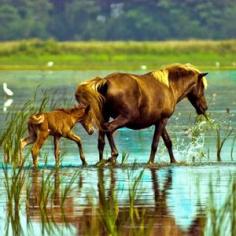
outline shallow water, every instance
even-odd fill
[[[177,160],[184,164],[177,166],[168,166],[169,158],[163,144],[161,144],[155,161],[160,164],[157,169],[142,169],[146,164],[131,164],[135,163],[145,163],[148,159],[153,131],[152,127],[139,131],[132,131],[128,129],[122,129],[115,133],[115,139],[120,153],[125,152],[129,155],[125,165],[121,167],[100,169],[93,166],[98,160],[96,135],[88,136],[80,126],[75,129],[83,141],[86,158],[89,164],[88,168],[82,168],[76,144],[63,140],[61,144],[61,149],[63,153],[62,166],[57,172],[53,168],[54,164],[52,140],[48,140],[41,151],[40,166],[38,172],[27,168],[23,170],[26,180],[20,196],[21,205],[19,210],[11,213],[9,205],[9,198],[6,193],[4,170],[0,169],[0,230],[5,232],[9,235],[23,232],[30,235],[63,235],[88,235],[92,234],[99,235],[106,234],[109,227],[105,216],[109,215],[110,222],[115,218],[116,229],[121,236],[131,232],[135,235],[140,234],[139,226],[143,224],[147,235],[212,235],[212,226],[213,219],[208,208],[212,207],[220,212],[228,198],[236,175],[235,152],[232,145],[235,134],[236,116],[236,98],[235,94],[236,82],[236,71],[222,71],[218,72],[211,72],[208,77],[208,89],[206,93],[211,117],[222,125],[222,135],[224,135],[224,127],[233,127],[233,133],[226,141],[222,151],[222,163],[216,162],[216,131],[201,132],[193,144],[189,129],[195,126],[195,113],[191,105],[186,100],[179,104],[174,115],[170,120],[168,128],[174,144],[174,152]],[[77,72],[30,72],[0,72],[0,83],[6,81],[14,93],[12,105],[4,109],[4,104],[7,100],[4,96],[0,103],[1,113],[0,122],[4,124],[7,114],[20,110],[22,104],[33,97],[36,88],[40,85],[38,95],[40,101],[41,89],[53,95],[58,105],[70,107],[75,103],[74,94],[76,86],[79,82],[93,77],[97,75],[104,75],[108,73],[99,71]],[[131,194],[134,185],[137,187],[134,204],[135,212],[135,220],[131,220],[132,199]],[[45,176],[49,176],[46,184],[50,189],[48,196],[45,201],[46,206],[42,207],[42,197],[46,188],[44,184]],[[12,166],[8,165],[9,180],[12,173]],[[48,160],[45,167],[44,163],[44,157],[48,152]],[[141,178],[137,185],[134,184],[141,172]],[[105,156],[109,158],[109,147],[105,151]],[[71,187],[70,191],[66,192],[67,186]],[[233,230],[226,227],[227,233]],[[0,162],[4,163],[2,153]],[[121,154],[118,159],[119,164],[121,160]],[[27,165],[31,166],[31,160]],[[10,226],[8,232],[6,226]],[[3,124],[1,130],[5,129]]]

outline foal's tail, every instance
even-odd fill
[[[29,119],[29,123],[32,124],[36,125],[40,124],[44,122],[45,118],[44,114],[34,114],[36,115],[32,115]]]
[[[100,129],[102,128],[103,120],[103,106],[106,99],[107,82],[105,79],[98,77],[94,78],[94,79],[86,81],[80,84],[77,88],[75,95],[77,101],[81,103],[88,104],[90,105],[90,112],[89,112],[92,117],[93,123],[94,121],[94,126]]]

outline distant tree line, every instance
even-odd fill
[[[12,40],[26,38],[39,38],[43,39],[54,38],[60,40],[155,40],[178,39],[196,38],[207,39],[217,39],[236,38],[236,0],[132,0],[0,0],[0,40]]]

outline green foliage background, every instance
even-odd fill
[[[53,38],[59,40],[146,40],[155,40],[178,39],[196,38],[203,39],[217,39],[236,38],[236,32],[235,26],[236,18],[236,0],[210,0],[206,1],[202,0],[119,0],[0,0],[0,40],[12,40],[26,38],[39,38],[44,39]]]

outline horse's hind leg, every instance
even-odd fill
[[[71,132],[68,134],[67,134],[66,138],[70,139],[71,140],[76,142],[78,146],[80,154],[80,158],[84,167],[85,165],[86,167],[87,163],[85,159],[85,156],[84,155],[81,141],[80,137]]]
[[[130,118],[128,117],[122,116],[124,115],[120,115],[118,116],[112,121],[108,123],[105,123],[104,126],[107,132],[112,134],[115,130],[121,127],[123,127],[129,122]]]
[[[33,159],[33,164],[35,168],[36,168],[38,164],[37,157],[42,146],[48,136],[48,132],[40,132],[39,130],[38,135],[36,141],[33,146],[31,150],[32,155]]]
[[[176,163],[176,161],[173,154],[172,146],[172,142],[167,131],[165,127],[164,128],[162,133],[162,137],[166,147],[167,147],[170,158],[171,163]]]
[[[25,147],[26,146],[35,142],[36,138],[36,133],[32,125],[30,124],[28,124],[28,130],[29,136],[24,138],[20,140],[20,161],[24,160],[23,159],[23,150]]]
[[[24,147],[35,142],[36,138],[35,136],[29,136],[25,138],[20,140],[20,158],[19,163],[21,166],[24,159],[23,153],[23,149],[26,148]]]
[[[117,155],[118,157],[118,152],[114,141],[113,134],[108,132],[106,134],[108,139],[111,150],[111,158],[108,160],[111,161],[113,163],[117,162],[116,161]]]
[[[60,154],[59,145],[60,137],[58,136],[54,136],[54,154],[55,158],[56,166],[59,166],[59,158]]]
[[[103,159],[103,155],[105,143],[105,132],[101,130],[99,130],[98,139],[98,146],[99,156],[99,160],[96,164],[96,166],[99,166],[105,164],[105,161]]]

